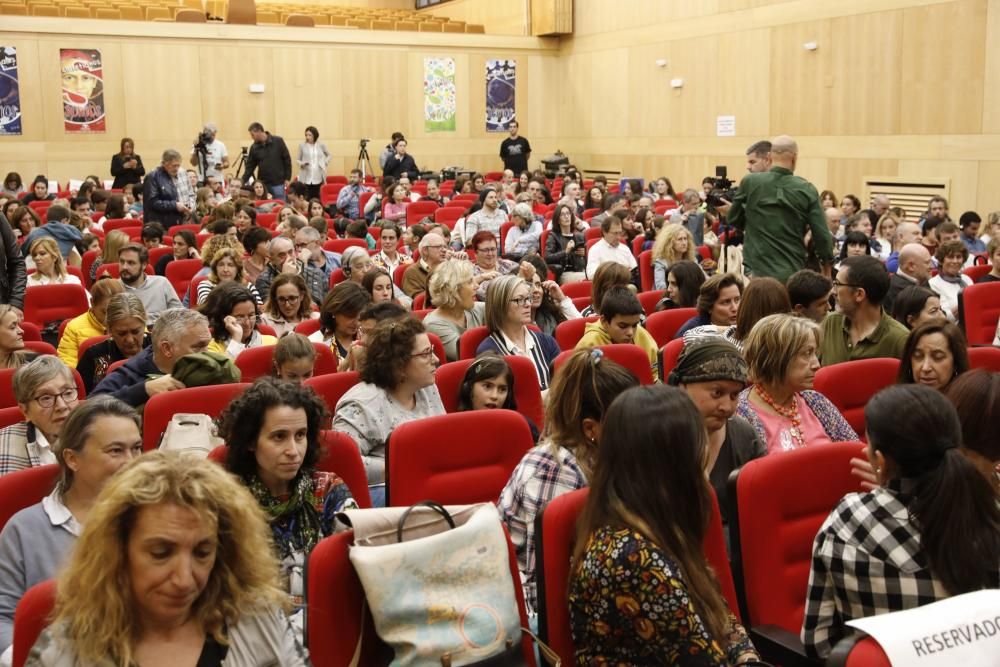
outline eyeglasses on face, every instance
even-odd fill
[[[430,361],[436,358],[434,349],[431,347],[420,352],[411,354],[411,358],[421,358],[425,361]]]
[[[845,287],[855,289],[860,289],[862,286],[854,284],[839,282],[841,281],[833,280],[833,286],[836,290],[836,288]]]
[[[289,304],[298,302],[301,298],[301,295],[295,295],[293,296],[281,296],[277,297],[277,301],[282,304]]]
[[[33,400],[41,407],[46,409],[54,407],[57,399],[61,398],[65,404],[69,404],[77,400],[78,396],[78,391],[76,387],[73,387],[65,389],[57,394],[42,394],[34,397]]]
[[[514,305],[518,307],[523,307],[531,304],[531,297],[529,296],[522,297],[512,298],[510,302]]]

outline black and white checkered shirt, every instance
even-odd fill
[[[814,541],[812,563],[801,638],[808,654],[815,657],[826,657],[838,641],[856,631],[844,624],[850,620],[918,607],[950,596],[932,573],[920,545],[920,534],[907,508],[913,486],[912,480],[892,480],[887,487],[864,493],[855,493],[845,496],[823,524]],[[1000,586],[1000,563],[994,563],[994,584]]]

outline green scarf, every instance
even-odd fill
[[[249,490],[269,518],[275,544],[281,560],[298,551],[310,551],[322,537],[321,522],[317,508],[312,477],[307,471],[300,471],[299,476],[292,482],[289,496],[281,498],[275,497],[256,473],[246,481]]]

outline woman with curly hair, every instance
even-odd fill
[[[312,301],[310,293],[304,279],[297,274],[279,274],[271,283],[267,300],[262,308],[261,321],[274,329],[276,336],[281,338],[292,331],[301,322],[319,317],[319,312],[312,311]]]
[[[198,310],[208,318],[213,338],[206,351],[225,354],[234,359],[245,349],[274,344],[278,341],[274,336],[261,334],[257,327],[258,321],[255,298],[247,288],[234,282],[224,282],[213,289]]]
[[[138,458],[109,481],[91,510],[68,565],[59,577],[53,624],[42,632],[25,664],[49,667],[86,664],[121,667],[146,664],[279,664],[285,667],[303,667],[309,663],[283,611],[288,599],[280,587],[267,521],[251,494],[220,465],[174,453],[152,452]]]
[[[415,318],[385,320],[378,323],[367,337],[365,362],[360,369],[361,382],[346,392],[336,406],[333,429],[350,435],[358,445],[367,471],[369,484],[374,485],[372,497],[373,506],[384,506],[385,446],[391,432],[402,423],[426,417],[444,414],[445,410],[435,383],[435,376],[438,360],[422,323]]]
[[[262,300],[254,284],[245,280],[242,254],[234,247],[225,247],[216,251],[210,261],[208,278],[200,282],[197,289],[197,301],[199,305],[204,303],[210,292],[221,283],[230,282],[244,286],[252,294],[257,305],[261,305]]]
[[[243,394],[231,403],[219,419],[219,435],[229,444],[226,467],[244,483],[268,519],[286,590],[293,597],[293,604],[301,605],[304,592],[302,575],[308,554],[320,540],[334,532],[336,513],[358,507],[347,486],[336,474],[315,470],[322,454],[319,433],[328,416],[325,405],[312,389],[293,382],[286,382],[273,378],[260,378]]]
[[[665,224],[657,234],[652,251],[655,290],[665,290],[667,286],[667,272],[670,266],[679,261],[685,260],[698,263],[693,239],[689,230],[681,224]]]

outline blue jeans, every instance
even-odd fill
[[[284,184],[277,184],[279,185],[266,186],[272,197],[277,200],[286,201],[285,188]]]
[[[386,503],[385,484],[377,484],[379,485],[368,486],[373,508],[378,508],[385,507]]]

